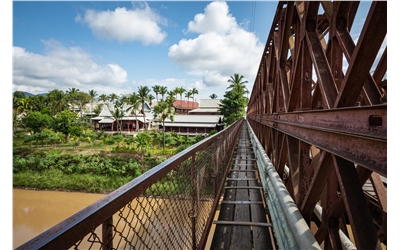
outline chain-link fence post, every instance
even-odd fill
[[[102,250],[109,250],[113,249],[113,218],[111,217],[102,223],[102,241],[103,243]]]

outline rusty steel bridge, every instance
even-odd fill
[[[351,1],[295,2],[280,1],[276,10],[248,104],[246,118],[239,120],[222,131],[181,152],[24,244],[16,249],[258,249],[386,249],[387,241],[387,53],[386,43],[387,25],[387,1],[372,1],[358,40],[354,41],[350,34],[360,2]]]

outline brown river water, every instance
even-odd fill
[[[49,191],[31,190],[13,189],[13,249],[23,244],[74,214],[84,208],[105,196],[104,194],[96,194],[73,192]],[[208,249],[211,243],[213,233],[215,229],[215,225],[213,225],[211,229],[211,233],[206,245],[206,249]],[[218,210],[215,218],[218,218]]]
[[[96,201],[105,196],[104,194],[94,194],[74,192],[46,191],[29,190],[13,189],[13,249],[19,246],[45,231],[55,225],[66,219],[77,212]]]

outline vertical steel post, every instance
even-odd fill
[[[189,215],[191,217],[192,225],[192,249],[195,250],[197,249],[196,242],[196,216],[197,218],[196,212],[197,214],[196,207],[196,179],[195,158],[195,154],[197,153],[194,153],[191,158],[191,183],[192,203],[192,207],[190,212]]]
[[[102,246],[102,250],[109,250],[113,249],[113,220],[112,215],[111,217],[104,221],[102,225],[102,242],[104,243]]]

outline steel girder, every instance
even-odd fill
[[[359,8],[360,2],[350,1],[327,1],[293,2],[279,1],[277,9],[260,63],[257,75],[249,101],[247,115],[249,122],[305,219],[310,225],[318,242],[328,249],[340,249],[343,243],[342,234],[346,235],[358,249],[380,248],[386,244],[387,192],[386,184],[387,170],[387,80],[385,76],[387,69],[387,51],[385,39],[387,32],[387,1],[372,1],[368,13],[364,13],[365,19],[358,41],[354,41],[350,34],[357,13],[362,12]]]

